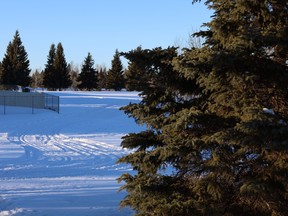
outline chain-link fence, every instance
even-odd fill
[[[44,105],[44,109],[48,109],[54,111],[58,113],[60,112],[60,101],[59,96],[52,95],[45,93],[40,93],[44,95],[44,99],[45,103]]]
[[[16,110],[12,112],[17,112],[17,108],[23,108],[29,112],[29,109],[33,115],[37,109],[48,109],[56,112],[59,113],[59,96],[56,96],[44,93],[21,92],[5,91],[0,91],[0,112],[2,111],[3,114],[7,114],[9,110]],[[21,110],[19,109],[18,109],[19,112]]]

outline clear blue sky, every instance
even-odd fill
[[[140,45],[145,49],[149,49],[160,46],[164,48],[183,42],[188,38],[189,33],[199,29],[203,22],[208,22],[212,13],[202,3],[192,4],[192,0],[6,0],[1,2],[0,23],[0,60],[2,61],[4,55],[8,44],[12,40],[16,30],[19,30],[22,41],[28,54],[32,71],[36,69],[44,69],[46,63],[49,50],[52,43],[56,45],[60,42],[62,43],[67,63],[72,62],[80,67],[89,51],[95,60],[95,64],[105,65],[109,68],[116,49],[120,51],[130,51]]]

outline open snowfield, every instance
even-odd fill
[[[118,203],[125,196],[125,192],[118,193],[119,185],[115,179],[123,173],[131,171],[129,166],[115,164],[118,158],[130,152],[120,147],[121,137],[127,133],[142,130],[136,124],[133,119],[129,119],[119,108],[131,102],[139,102],[138,92],[52,92],[52,94],[60,96],[60,114],[47,110],[36,110],[33,115],[29,109],[7,108],[6,115],[0,112],[0,216],[95,216],[99,215],[104,216],[114,215],[125,216],[134,214],[130,209],[119,210]]]

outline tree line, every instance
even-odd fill
[[[23,87],[30,86],[34,88],[45,88],[49,90],[58,90],[70,88],[76,90],[94,90],[109,89],[118,91],[124,88],[130,91],[142,91],[149,82],[151,82],[153,72],[151,68],[151,56],[148,49],[143,50],[141,46],[138,47],[133,51],[135,56],[131,57],[128,53],[120,52],[116,49],[115,53],[111,62],[111,69],[108,69],[104,66],[96,66],[93,57],[89,51],[84,60],[80,70],[71,63],[68,64],[65,58],[64,48],[60,42],[56,45],[51,43],[44,70],[41,71],[37,70],[31,73],[29,57],[21,40],[19,31],[17,30],[12,40],[7,47],[7,49],[3,59],[0,63],[0,85],[4,88],[9,88],[16,85],[23,86]],[[128,69],[124,68],[120,59],[121,56],[125,57],[128,61]],[[180,51],[175,48],[176,55]],[[141,58],[141,64],[137,62]],[[163,49],[159,47],[158,49]]]
[[[136,58],[130,58],[128,54],[124,52],[120,52],[116,49],[115,53],[111,62],[111,69],[108,69],[104,66],[95,66],[95,62],[90,52],[87,55],[84,59],[80,71],[72,62],[68,64],[65,58],[64,48],[60,42],[56,45],[51,43],[44,70],[40,71],[36,69],[32,74],[31,71],[29,58],[24,46],[22,43],[19,31],[17,29],[12,41],[8,44],[6,52],[2,61],[0,61],[0,85],[3,88],[9,88],[16,85],[23,86],[23,87],[30,86],[33,88],[45,88],[49,90],[58,90],[70,88],[76,90],[93,90],[110,89],[118,91],[124,88],[130,91],[141,91],[148,82],[148,78],[152,72],[147,71],[149,66],[144,64],[149,64],[150,60],[148,55],[149,51],[144,49],[140,46],[135,49],[135,56],[137,52],[140,59],[143,57],[141,65],[135,62]],[[124,68],[120,59],[121,55],[122,56],[129,60],[128,69]],[[194,44],[194,38],[190,38],[190,42]],[[175,49],[178,53],[179,49]]]
[[[31,76],[30,62],[28,58],[28,55],[22,42],[20,36],[19,31],[16,31],[12,41],[8,44],[6,52],[3,59],[0,63],[0,85],[4,88],[9,88],[16,85],[22,86],[24,87],[31,86],[35,88],[39,87],[46,88],[50,90],[58,90],[70,88],[84,90],[97,90],[105,88],[106,89],[120,90],[125,88],[124,69],[120,58],[120,54],[118,50],[115,51],[115,54],[111,62],[111,69],[108,70],[104,67],[100,67],[96,68],[94,64],[94,60],[90,52],[87,56],[86,56],[82,65],[80,73],[78,69],[73,67],[73,64],[68,64],[65,58],[64,49],[61,43],[51,45],[47,58],[47,62],[44,70],[40,71],[36,70]]]

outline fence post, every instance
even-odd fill
[[[32,114],[34,114],[34,96],[30,96],[32,97],[32,102],[31,100],[32,106]]]
[[[6,99],[4,95],[3,97],[3,108],[4,116],[6,113]]]
[[[51,109],[54,110],[54,99],[53,95],[51,95],[52,101],[52,105]]]
[[[57,97],[58,101],[58,115],[60,112],[60,97],[59,96]]]
[[[44,109],[47,109],[48,105],[46,104],[48,104],[47,99],[47,95],[44,93],[43,92],[44,96],[44,102],[45,100],[44,105]]]

